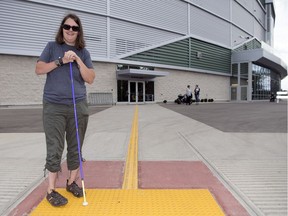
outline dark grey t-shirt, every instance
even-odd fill
[[[49,102],[63,104],[73,104],[72,92],[70,74],[70,68],[69,63],[56,68],[52,71],[47,74],[46,81],[44,89],[43,99]],[[40,56],[39,60],[47,63],[63,57],[65,52],[71,50],[75,52],[81,59],[85,65],[89,68],[94,68],[91,60],[90,54],[86,48],[80,49],[82,50],[77,50],[74,46],[70,46],[66,44],[59,44],[55,42],[48,42],[46,46]],[[76,62],[73,62],[72,65],[75,94],[76,102],[86,99],[86,88],[85,83],[81,75],[78,67]]]

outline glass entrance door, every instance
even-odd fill
[[[140,81],[129,81],[129,92],[130,94],[129,99],[129,103],[144,103],[144,91],[145,93],[144,86],[144,82]]]
[[[248,86],[241,86],[241,101],[247,101],[247,92]]]
[[[237,99],[237,86],[231,86],[230,91],[230,97],[231,101],[236,101]]]
[[[124,80],[117,80],[117,102],[122,103],[133,103],[131,104],[138,103],[153,103],[155,102],[154,91],[154,81],[138,81],[132,80],[134,81]]]

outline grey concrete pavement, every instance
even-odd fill
[[[256,103],[210,103],[190,106],[171,104],[154,104],[138,105],[139,111],[138,119],[139,151],[139,161],[185,161],[202,160],[239,201],[253,215],[287,215],[287,103],[254,102]],[[41,109],[36,110],[22,123],[17,125],[17,131],[12,133],[4,129],[6,124],[13,131],[12,122],[21,122],[21,111],[16,115],[15,109],[1,108],[0,113],[2,121],[3,113],[12,113],[5,121],[4,125],[1,120],[0,128],[0,147],[1,151],[0,166],[0,172],[2,176],[0,180],[0,214],[4,215],[28,194],[43,178],[43,167],[45,159],[45,141],[43,132],[31,129],[28,134],[26,121],[36,125],[30,128],[37,128],[39,116]],[[132,122],[135,106],[131,105],[118,105],[96,111],[91,115],[83,149],[84,157],[88,160],[125,160],[130,136]],[[26,130],[21,131],[21,127]]]
[[[242,132],[253,133],[287,133],[287,103],[284,101],[278,104],[264,101],[258,101],[260,102],[244,103],[203,103],[200,105],[192,105],[193,109],[190,108],[190,106],[180,106],[177,104],[172,104],[162,105],[167,108],[175,111],[195,120],[202,122],[224,132],[233,132],[238,133]]]
[[[10,209],[12,208],[24,199],[40,182],[44,180],[44,172],[43,172],[46,154],[45,137],[43,132],[42,117],[42,106],[36,106],[30,107],[24,106],[18,107],[0,107],[0,155],[0,172],[1,176],[0,183],[0,215],[7,215]],[[94,114],[108,108],[108,107],[103,106],[101,107],[89,107],[90,111],[90,114]],[[65,159],[65,151],[62,158]]]

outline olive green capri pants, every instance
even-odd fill
[[[65,137],[66,135],[67,151],[67,164],[68,170],[75,170],[79,167],[78,144],[77,140],[75,123],[74,112],[74,108],[73,104],[69,105],[51,103],[43,100],[43,120],[44,130],[46,138],[46,145],[47,151],[45,168],[51,172],[57,172],[61,170],[61,160],[64,149],[65,143]],[[78,101],[76,106],[78,119],[78,130],[80,142],[81,150],[82,148],[84,139],[88,123],[89,114],[88,107],[86,100],[83,101],[79,102]]]

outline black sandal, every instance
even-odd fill
[[[54,190],[53,189],[51,193],[47,193],[47,194],[46,198],[51,205],[55,207],[57,207],[65,205],[68,203],[68,200],[60,194]]]
[[[67,179],[66,189],[67,191],[72,193],[75,197],[79,197],[77,198],[83,197],[83,192],[82,188],[79,187],[75,181],[73,181],[73,183],[69,185],[68,186],[68,181]]]

